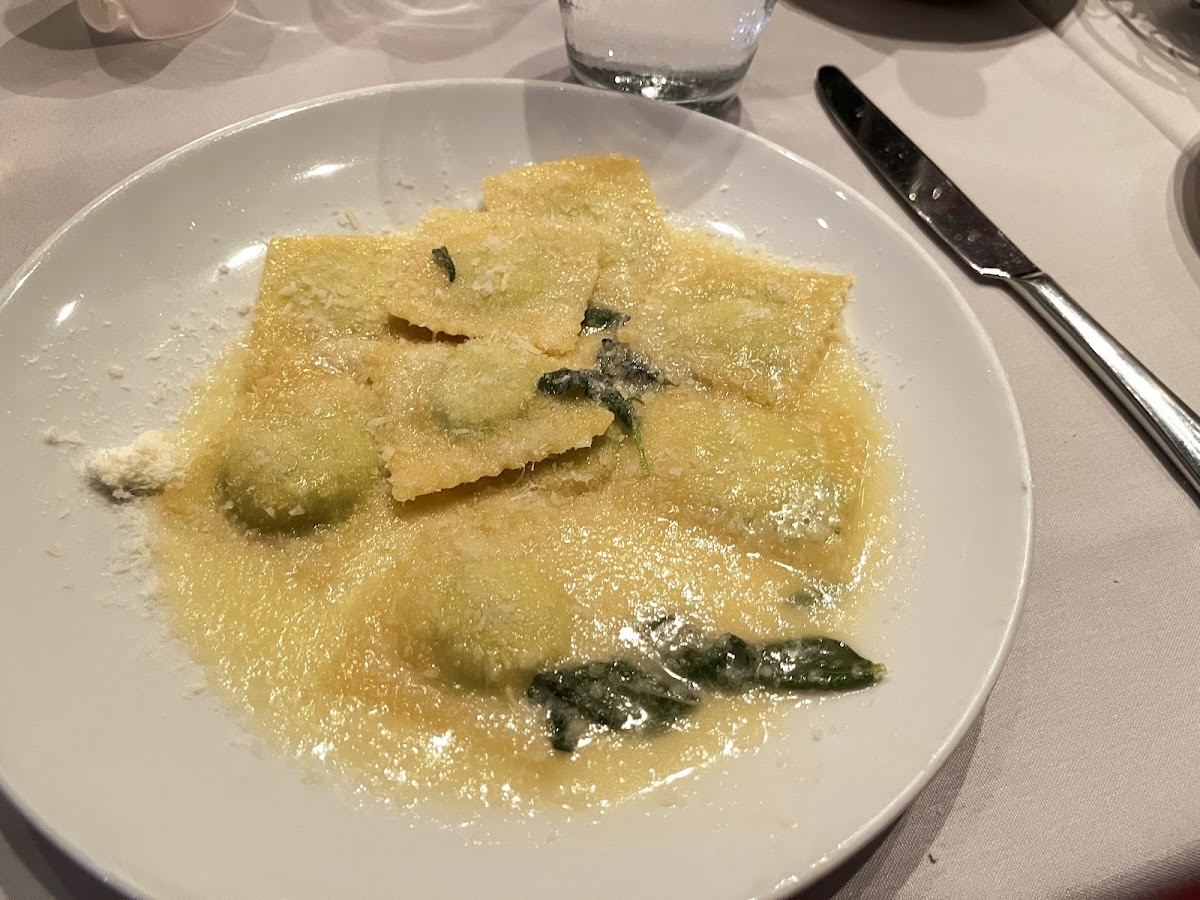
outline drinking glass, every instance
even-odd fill
[[[685,105],[704,107],[720,105],[734,96],[755,55],[761,32],[769,20],[776,0],[559,0],[569,64],[579,81],[599,87],[630,92]]]

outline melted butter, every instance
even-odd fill
[[[653,790],[676,777],[761,745],[788,700],[708,695],[699,710],[663,734],[600,734],[570,756],[550,750],[542,714],[515,689],[482,691],[462,688],[440,668],[428,638],[430,579],[462,553],[486,552],[535,559],[557,575],[576,608],[570,655],[578,661],[627,654],[640,622],[677,612],[708,631],[765,639],[820,633],[851,640],[862,609],[882,590],[897,501],[896,470],[871,388],[844,338],[836,337],[814,378],[780,393],[776,413],[804,423],[821,440],[830,475],[855,489],[836,539],[798,547],[766,540],[695,515],[671,492],[671,465],[661,457],[649,476],[641,474],[631,443],[614,432],[592,449],[402,504],[394,502],[384,478],[345,521],[299,536],[255,536],[229,517],[220,487],[223,433],[245,403],[247,352],[235,348],[210,376],[185,419],[179,438],[190,459],[187,477],[153,502],[160,592],[174,626],[221,695],[242,710],[255,731],[306,765],[389,801],[410,804],[432,797],[525,810],[598,808]],[[655,404],[672,402],[669,388],[644,408],[649,423]],[[319,377],[303,390],[321,391]]]

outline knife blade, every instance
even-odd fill
[[[920,149],[837,68],[826,65],[819,70],[818,79],[823,99],[839,123],[888,184],[913,210],[919,218],[956,252],[963,261],[980,275],[986,277],[1021,276],[1039,270]]]
[[[953,182],[950,178],[835,66],[822,66],[817,73],[818,95],[826,109],[864,159],[918,219],[980,278],[998,280],[1026,302],[1111,392],[1162,451],[1193,491],[1200,496],[1200,418],[1097,322],[1051,278],[1040,270]]]

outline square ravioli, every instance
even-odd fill
[[[596,284],[598,265],[595,235],[587,229],[567,229],[553,223],[511,214],[442,209],[432,211],[411,235],[413,250],[402,258],[387,307],[396,317],[436,332],[469,337],[518,338],[547,353],[563,354],[574,348],[585,311]]]
[[[658,494],[724,534],[744,534],[784,552],[805,549],[807,544],[825,542],[839,536],[851,517],[860,486],[851,470],[832,456],[820,432],[792,414],[705,389],[676,388],[672,393],[650,397],[641,423]]]
[[[501,211],[583,224],[594,227],[601,240],[600,272],[595,295],[595,304],[626,311],[635,306],[653,278],[666,245],[664,218],[645,172],[637,159],[616,155],[567,159],[531,165],[485,178],[483,182],[484,206],[491,211]]]
[[[658,283],[623,328],[622,338],[675,382],[690,377],[703,384],[735,392],[763,405],[774,405],[786,385],[801,381],[821,358],[839,321],[852,278],[793,267],[784,261],[746,252],[737,246],[697,233],[672,229],[671,250]]]
[[[268,246],[255,312],[253,345],[276,346],[346,335],[376,335],[383,332],[389,319],[388,304],[394,292],[399,261],[413,253],[407,238],[401,235],[332,235],[328,236],[275,237]]]
[[[397,346],[376,373],[385,412],[374,431],[382,446],[394,498],[402,502],[521,467],[573,449],[587,447],[612,424],[613,414],[592,400],[543,396],[537,389],[539,376],[563,366],[563,360],[498,340],[484,339],[453,345],[435,343]]]

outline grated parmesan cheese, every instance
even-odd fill
[[[51,426],[42,432],[43,441],[48,444],[53,445],[82,445],[84,441],[77,431],[61,432],[57,426]]]
[[[160,490],[183,473],[170,439],[162,431],[152,430],[141,434],[127,446],[100,450],[92,454],[84,463],[84,472],[88,477],[111,491],[114,499],[124,500],[136,495]]]

